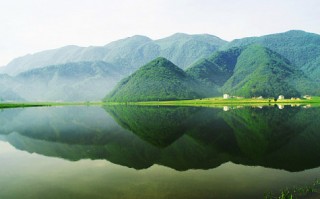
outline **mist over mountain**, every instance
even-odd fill
[[[19,73],[32,69],[44,67],[50,65],[54,65],[63,64],[71,62],[92,61],[104,61],[116,65],[121,70],[129,74],[135,71],[139,67],[160,56],[164,57],[170,60],[175,64],[183,68],[187,67],[191,63],[198,59],[209,55],[227,42],[213,35],[189,35],[180,33],[158,40],[152,40],[147,37],[138,35],[112,42],[104,46],[78,47],[80,46],[67,46],[57,49],[44,51],[30,55],[28,55],[14,59],[3,69],[3,72],[12,75],[16,75]]]
[[[0,80],[1,88],[19,94],[22,98],[9,98],[4,96],[2,96],[5,94],[0,92],[0,97],[4,98],[4,101],[24,101],[21,99],[23,98],[29,101],[45,101],[49,100],[58,101],[77,101],[100,100],[104,97],[107,92],[113,88],[123,75],[119,73],[115,66],[101,61],[94,62],[80,62],[49,66],[44,68],[33,69],[22,73],[14,77],[7,76],[3,77],[4,75],[0,76]]]
[[[7,101],[25,101],[25,99],[24,99],[18,94],[14,90],[18,85],[14,79],[14,78],[8,75],[4,74],[0,74],[0,102]]]

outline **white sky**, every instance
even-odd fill
[[[191,34],[204,33],[215,35],[223,39],[228,40],[250,36],[256,36],[295,29],[299,29],[320,34],[320,0],[0,0],[0,66],[5,65],[15,57],[48,49],[56,48],[71,44],[83,46],[96,45],[104,45],[112,41],[138,34],[147,36],[153,39],[165,37],[178,32],[182,32]]]

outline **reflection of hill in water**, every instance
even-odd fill
[[[7,134],[5,139],[18,149],[54,157],[59,157],[70,160],[89,159],[105,159],[114,163],[138,169],[148,168],[154,164],[164,165],[178,170],[214,168],[228,161],[246,165],[256,165],[293,171],[298,171],[318,167],[320,163],[320,137],[318,117],[320,109],[285,108],[283,111],[272,107],[260,109],[249,108],[232,110],[225,112],[219,109],[187,107],[162,107],[111,106],[103,108],[114,118],[113,120],[104,110],[98,107],[31,108],[20,110],[11,121],[2,122],[0,129],[1,134]]]
[[[106,111],[124,128],[135,133],[137,135],[142,139],[156,146],[161,147],[165,147],[171,144],[180,137],[187,131],[189,122],[192,121],[192,117],[194,113],[198,111],[196,108],[170,107],[164,107],[159,108],[150,106],[151,107],[131,106],[112,106],[110,107],[105,107]]]

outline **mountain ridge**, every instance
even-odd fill
[[[208,34],[201,34],[191,35],[183,33],[177,33],[163,39],[153,40],[145,36],[137,35],[112,42],[104,46],[81,47],[72,45],[52,50],[44,51],[13,60],[11,64],[17,66],[10,69],[12,73],[10,77],[0,76],[0,85],[2,92],[9,89],[26,100],[89,100],[97,100],[98,95],[102,98],[107,93],[111,91],[112,87],[123,78],[132,74],[149,62],[159,57],[163,57],[169,60],[175,65],[185,70],[186,74],[197,81],[203,90],[207,90],[211,96],[218,94],[217,89],[221,92],[233,92],[237,89],[243,90],[243,86],[247,86],[246,93],[237,93],[245,96],[258,95],[259,92],[248,94],[247,90],[253,90],[258,85],[260,91],[266,88],[261,87],[262,83],[257,76],[269,83],[263,87],[277,84],[276,88],[291,88],[297,91],[294,95],[286,95],[286,97],[299,94],[320,95],[320,35],[303,31],[292,30],[258,37],[249,37],[228,42]],[[246,75],[234,72],[239,56],[249,45],[259,45],[272,51],[271,55],[279,54],[279,58],[263,62],[268,55],[262,52],[261,57],[254,56],[255,52],[248,53],[246,58],[242,57],[242,68]],[[49,73],[57,65],[56,71],[70,70],[69,65],[73,65],[72,73],[68,73],[70,81],[66,84],[60,84],[54,80],[56,73]],[[85,71],[93,69],[91,65],[98,62],[105,63],[100,74],[85,73]],[[252,57],[265,66],[259,70],[252,67],[250,61]],[[236,79],[244,80],[242,86],[230,83],[225,84]],[[26,79],[21,77],[29,73],[29,75],[39,73],[34,78],[34,82],[31,81],[30,76]],[[64,92],[68,94],[74,93],[73,97],[68,98],[62,97]],[[261,93],[270,97],[276,94],[270,91]],[[25,90],[32,90],[34,95],[27,95]],[[81,66],[81,71],[77,70],[76,62]],[[0,68],[0,72],[8,70],[8,66],[4,68]],[[292,75],[282,77],[279,73]],[[54,94],[56,89],[60,90],[58,94]],[[75,78],[80,74],[83,79]],[[270,70],[270,65],[274,65],[274,69]],[[289,68],[281,67],[285,65],[291,66]],[[92,93],[87,96],[88,90]],[[53,86],[55,81],[58,86]],[[36,92],[37,88],[42,91]],[[291,80],[281,80],[288,78]],[[68,62],[62,64],[59,62]],[[39,82],[37,86],[35,82]]]
[[[87,61],[104,61],[116,65],[124,70],[129,74],[135,71],[140,66],[145,64],[155,58],[161,56],[165,57],[181,67],[186,67],[198,58],[202,56],[204,57],[210,54],[221,46],[227,42],[213,35],[198,34],[196,35],[183,35],[185,36],[173,35],[157,40],[153,40],[145,36],[137,35],[111,42],[103,46],[96,46],[82,47],[74,45],[65,46],[60,48],[42,51],[20,57],[14,59],[4,67],[3,72],[12,75],[16,75],[21,72],[32,69],[46,67],[44,66],[63,64],[70,62]],[[173,51],[175,43],[179,42],[185,48],[180,51]],[[192,50],[189,54],[195,54],[192,59],[188,58],[182,54],[188,52],[188,50]]]
[[[246,46],[252,44],[258,44],[268,48],[280,54],[289,60],[293,65],[307,73],[308,75],[312,74],[314,70],[309,70],[307,66],[311,64],[318,59],[320,59],[320,35],[318,34],[307,32],[300,30],[292,30],[284,32],[267,35],[257,37],[248,37],[231,41],[221,48],[221,50],[225,50],[232,47],[240,47]]]

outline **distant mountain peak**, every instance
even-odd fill
[[[192,35],[185,33],[178,32],[176,33],[175,33],[169,36],[170,37],[178,37],[187,36],[187,37]]]
[[[188,39],[202,40],[205,39],[213,40],[214,38],[215,42],[216,42],[220,40],[221,43],[227,43],[227,42],[216,36],[210,34],[204,33],[206,34],[191,34],[183,33],[177,32],[179,33],[175,33],[167,37],[157,40],[155,41],[161,41],[181,39],[181,38]]]
[[[151,61],[147,64],[141,67],[135,74],[140,71],[146,70],[147,73],[154,71],[157,71],[157,73],[163,73],[164,71],[164,70],[168,72],[169,71],[173,72],[175,74],[182,75],[180,76],[185,76],[185,74],[183,70],[177,66],[167,59],[163,57],[159,57]],[[162,68],[164,69],[159,69]],[[155,74],[158,75],[160,74]]]
[[[283,33],[308,33],[306,31],[297,29],[292,29],[294,30],[289,30]]]
[[[144,67],[148,67],[150,66],[155,67],[159,66],[164,67],[175,67],[179,68],[170,61],[167,59],[163,57],[158,57],[156,58],[144,66],[142,66],[142,68]]]

